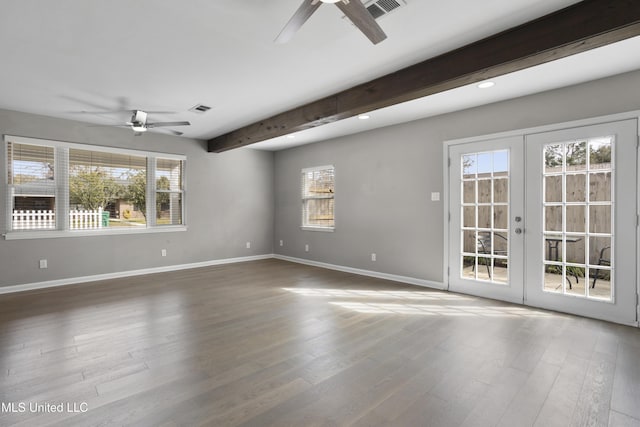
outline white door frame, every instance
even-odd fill
[[[471,294],[478,296],[518,303],[523,303],[524,265],[524,250],[522,230],[525,224],[520,220],[524,215],[524,199],[522,190],[524,186],[524,146],[522,137],[509,137],[464,144],[448,145],[451,162],[449,167],[450,175],[454,177],[456,183],[461,183],[462,170],[460,159],[467,152],[480,152],[489,153],[503,150],[508,152],[508,204],[507,223],[506,230],[501,230],[498,234],[506,235],[508,243],[508,272],[507,283],[498,283],[467,278],[458,277],[463,267],[460,259],[462,251],[460,240],[453,241],[452,230],[459,236],[463,220],[460,209],[456,209],[451,212],[448,225],[450,232],[449,252],[448,259],[453,268],[449,276],[448,288],[452,291]],[[462,197],[460,184],[449,188],[449,195]],[[475,271],[479,273],[484,271],[478,265]],[[519,223],[516,217],[520,218]]]
[[[539,133],[593,125],[630,119],[636,119],[638,124],[636,135],[637,141],[640,137],[640,110],[627,112],[553,124],[471,137],[443,141],[443,217],[444,221],[443,232],[443,282],[445,290],[449,288],[450,265],[449,261],[450,243],[449,229],[450,207],[450,184],[448,163],[450,145],[469,143],[493,139],[506,138],[516,136],[523,137],[528,134]],[[632,326],[640,327],[639,321],[640,317],[640,268],[636,268],[636,321],[628,324]],[[640,193],[640,151],[637,155],[636,191]],[[640,255],[640,227],[636,226],[636,253]],[[640,225],[640,197],[637,197],[636,214]]]
[[[529,166],[527,170],[526,189],[528,205],[529,228],[526,251],[530,254],[540,254],[544,253],[542,196],[543,154],[544,144],[567,142],[611,135],[615,140],[613,147],[613,185],[612,198],[615,216],[611,218],[614,240],[610,244],[614,268],[613,293],[611,301],[601,301],[581,296],[544,291],[542,287],[543,279],[542,262],[529,262],[526,268],[527,272],[525,276],[528,280],[526,304],[539,307],[583,315],[624,324],[634,323],[637,319],[637,305],[635,298],[638,288],[622,278],[637,277],[637,258],[635,252],[638,242],[627,234],[637,226],[637,217],[633,210],[637,208],[637,190],[635,181],[625,182],[625,177],[636,173],[636,141],[637,120],[632,119],[623,121],[605,123],[527,135],[526,149]],[[590,278],[585,274],[584,281],[585,291],[589,289]],[[584,232],[589,233],[589,224],[585,224]],[[631,187],[632,192],[622,192],[627,187]],[[585,263],[589,265],[589,259],[585,258]]]

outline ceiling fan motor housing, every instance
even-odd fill
[[[134,110],[132,117],[131,122],[137,125],[141,125],[143,126],[146,124],[147,120],[147,113],[143,111],[138,110]]]

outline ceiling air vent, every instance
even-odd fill
[[[211,107],[205,105],[199,104],[198,104],[188,110],[190,111],[198,113],[204,113],[211,109]]]
[[[406,4],[405,0],[374,0],[366,3],[365,2],[365,6],[372,16],[377,19]]]

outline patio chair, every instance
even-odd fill
[[[610,258],[605,258],[605,251],[610,250],[610,246],[609,246],[602,248],[599,254],[598,265],[610,266],[611,265],[610,260]],[[594,269],[594,276],[591,288],[595,288],[596,283],[600,269]]]
[[[477,247],[477,253],[482,254],[491,255],[491,232],[478,232],[476,241]],[[493,255],[498,255],[507,256],[508,254],[507,249],[501,250],[496,250],[496,241],[504,241],[506,247],[506,243],[509,240],[504,236],[498,233],[494,233],[494,246]],[[490,263],[485,261],[485,263],[489,277],[491,279],[491,272]],[[472,272],[475,268],[475,264],[472,268]]]

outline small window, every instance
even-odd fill
[[[180,160],[158,158],[156,161],[156,172],[155,176],[156,184],[156,223],[158,226],[163,225],[183,225],[182,215],[183,209],[183,164],[185,163]]]
[[[334,199],[335,193],[335,170],[333,166],[323,166],[302,170],[302,227],[317,230],[332,231],[335,227],[334,209],[335,209]]]
[[[35,145],[9,142],[7,146],[8,162],[8,178],[11,209],[11,221],[12,229],[19,230],[51,230],[56,228],[55,208],[56,204],[56,185],[54,174],[54,147],[42,145]]]

